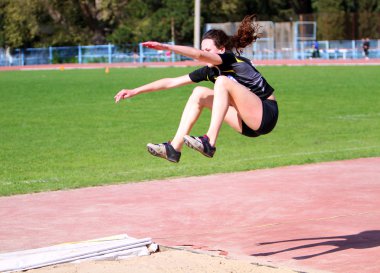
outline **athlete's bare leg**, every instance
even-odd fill
[[[241,120],[244,120],[247,125],[254,130],[257,130],[260,126],[262,118],[262,103],[260,98],[245,87],[235,81],[224,76],[219,76],[216,81],[214,87],[214,98],[212,108],[212,114],[210,126],[207,133],[211,145],[214,146],[216,142],[223,120],[225,120],[227,111],[231,111],[231,104],[236,112],[238,122],[237,123],[240,127],[240,133],[241,131]],[[233,127],[237,122],[232,122]],[[229,113],[230,117],[231,113]]]
[[[175,150],[181,151],[183,144],[183,137],[188,134],[189,134],[196,121],[197,121],[204,107],[211,108],[213,99],[213,90],[205,87],[197,86],[193,91],[192,95],[189,98],[182,114],[179,126],[175,135],[171,143]]]
[[[192,94],[189,98],[183,112],[179,126],[175,135],[171,142],[172,146],[178,151],[181,151],[183,144],[183,137],[189,134],[196,121],[197,121],[201,113],[204,108],[212,109],[213,105],[214,95],[214,90],[205,87],[199,86],[194,89]],[[236,110],[233,106],[228,106],[227,113],[225,114],[224,121],[237,131],[242,132],[241,119]]]

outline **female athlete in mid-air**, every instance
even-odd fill
[[[250,137],[256,137],[271,132],[277,123],[278,115],[277,103],[273,94],[274,90],[252,64],[250,60],[240,56],[243,49],[260,37],[259,26],[256,22],[256,15],[244,17],[236,34],[229,37],[224,31],[213,29],[208,31],[203,35],[200,50],[191,47],[165,44],[152,41],[144,42],[143,46],[157,50],[166,50],[207,63],[207,65],[188,74],[173,78],[164,78],[133,89],[123,89],[115,95],[115,102],[132,97],[138,94],[167,89],[181,86],[202,81],[211,81],[215,84],[213,89],[200,86],[195,87],[185,106],[177,132],[171,141],[159,144],[148,144],[147,148],[152,155],[164,158],[171,162],[179,162],[183,143],[208,157],[213,157],[216,150],[215,146],[223,120],[241,134]],[[204,108],[211,109],[211,121],[208,130],[205,135],[197,137],[188,135]]]

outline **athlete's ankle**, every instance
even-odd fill
[[[174,149],[178,152],[181,152],[183,145],[183,139],[181,143],[178,143],[178,140],[177,142],[174,138],[171,142],[170,140],[169,142]]]
[[[205,133],[204,137],[208,139],[209,144],[213,147],[215,147],[216,142],[215,138],[210,138],[207,133],[206,135]]]

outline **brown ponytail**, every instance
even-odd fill
[[[246,47],[254,42],[263,35],[259,31],[261,27],[256,21],[256,15],[254,14],[252,15],[246,16],[242,21],[237,32],[234,36],[231,37],[231,41],[233,46],[238,54],[242,53],[242,50]]]
[[[255,41],[263,35],[259,31],[261,27],[256,21],[256,15],[254,14],[244,18],[240,24],[238,31],[233,36],[229,36],[222,30],[216,29],[212,29],[208,31],[203,35],[202,40],[207,39],[211,39],[214,41],[215,45],[219,49],[223,47],[227,50],[232,51],[232,49],[235,49],[237,54],[241,55],[243,49]]]

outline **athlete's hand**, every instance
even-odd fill
[[[115,98],[115,103],[118,103],[120,100],[132,97],[133,96],[137,94],[132,90],[126,89],[124,89],[120,91],[115,95],[114,100]]]
[[[143,46],[157,50],[168,50],[168,45],[159,43],[160,42],[151,41],[147,41],[149,42],[143,42],[142,44]]]

